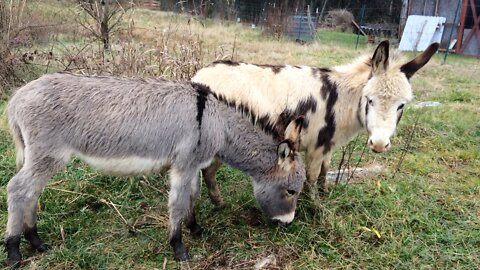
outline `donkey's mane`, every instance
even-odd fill
[[[250,118],[251,123],[257,126],[257,125],[266,133],[271,135],[276,140],[283,140],[283,135],[289,123],[297,116],[304,115],[309,111],[315,112],[317,108],[317,103],[311,95],[308,99],[299,102],[295,110],[284,109],[273,123],[270,116],[265,114],[261,115],[257,115],[254,111],[249,109],[249,105],[241,102],[236,102],[228,100],[225,96],[211,92],[214,97],[228,106],[234,108],[244,116]],[[306,119],[303,123],[303,127],[308,126],[308,122]]]

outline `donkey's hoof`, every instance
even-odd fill
[[[211,199],[212,204],[217,208],[223,208],[225,205],[223,198],[220,196],[212,196]]]
[[[184,250],[184,251],[175,252],[175,256],[174,254],[176,260],[182,261],[186,261],[191,259],[191,258],[187,251]]]
[[[34,248],[39,252],[43,252],[41,253],[48,251],[50,248],[47,244],[43,243],[38,246]]]
[[[195,224],[197,225],[192,228],[191,228],[190,232],[192,237],[195,238],[200,238],[202,236],[203,232],[203,228],[197,224]]]
[[[21,257],[17,257],[19,258],[8,258],[6,262],[7,266],[11,268],[12,269],[16,269],[20,267],[21,265]]]
[[[329,191],[329,187],[328,189],[327,185],[320,185],[319,188],[320,193],[328,193]]]

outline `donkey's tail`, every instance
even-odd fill
[[[24,155],[25,145],[22,134],[21,135],[21,130],[20,128],[14,119],[10,119],[9,122],[10,130],[14,140],[16,151],[16,167],[18,172],[23,166],[24,162]]]

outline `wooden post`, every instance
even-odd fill
[[[468,4],[468,0],[463,0],[460,19],[460,25],[458,29],[458,33],[456,45],[456,50],[455,48],[456,53],[461,53],[460,51],[462,43],[463,43],[463,34],[465,25],[466,13]]]
[[[400,17],[400,21],[398,34],[398,38],[401,38],[402,35],[404,30],[409,13],[409,0],[402,0],[402,8]]]

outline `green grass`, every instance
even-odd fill
[[[320,30],[317,34],[317,38],[320,43],[325,45],[332,46],[336,46],[351,47],[356,45],[357,39],[357,35],[355,34],[343,32],[338,32],[330,30]],[[359,48],[366,48],[367,37],[365,36],[359,36],[358,39]]]
[[[367,152],[360,165],[379,163],[386,169],[382,172],[348,184],[333,186],[330,192],[321,196],[318,203],[313,203],[304,196],[300,200],[296,218],[292,225],[285,228],[272,225],[260,212],[254,199],[250,179],[241,172],[225,166],[221,168],[218,178],[226,204],[224,209],[215,209],[209,201],[205,188],[197,204],[198,220],[206,231],[200,239],[192,239],[185,230],[184,241],[194,258],[188,263],[175,262],[168,242],[167,181],[164,175],[141,177],[109,177],[95,172],[78,160],[73,160],[66,168],[51,179],[41,198],[41,208],[38,224],[40,234],[53,249],[45,254],[39,254],[29,249],[27,243],[22,243],[25,269],[162,269],[165,263],[167,269],[251,269],[257,261],[271,254],[276,255],[277,269],[480,269],[480,115],[479,106],[480,65],[479,60],[450,55],[447,64],[440,65],[444,55],[437,55],[412,81],[417,101],[431,100],[441,102],[442,106],[417,109],[409,105],[394,137],[392,151],[379,155]],[[275,61],[322,66],[346,62],[360,53],[354,50],[355,36],[350,34],[320,31],[318,45],[299,46],[283,40],[273,41],[248,28],[236,25],[228,39],[237,36],[239,60],[256,59],[258,63],[272,60],[265,52],[274,44]],[[6,185],[15,172],[15,152],[6,124],[6,101],[0,101],[0,230],[4,232],[7,218]],[[405,156],[399,172],[395,172],[417,117],[418,123],[409,149]],[[154,20],[162,20],[167,16],[156,17],[149,11],[137,12],[139,23]],[[210,53],[221,45],[230,46],[221,40],[209,40]],[[355,158],[359,157],[365,138],[364,134],[356,142]],[[212,22],[208,22],[206,30],[219,28]],[[73,40],[65,35],[59,42],[69,43]],[[340,157],[338,150],[333,159],[335,168]],[[5,261],[6,253],[0,253],[0,262]],[[57,1],[52,1],[53,11],[58,9]],[[128,226],[134,226],[136,231],[132,233]],[[49,44],[38,44],[43,49]],[[362,45],[367,52],[372,48]]]

